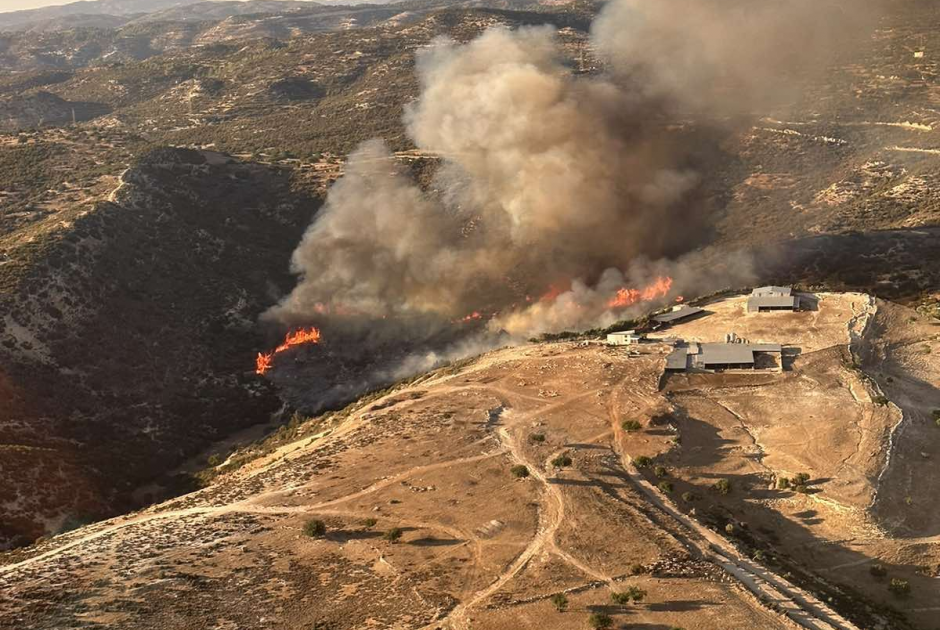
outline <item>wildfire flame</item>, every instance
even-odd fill
[[[311,343],[319,343],[321,336],[319,329],[315,328],[302,328],[286,334],[284,342],[268,353],[258,353],[256,360],[256,373],[263,376],[273,365],[274,356],[278,353],[285,351],[294,346]]]
[[[627,288],[621,288],[608,303],[608,307],[614,309],[621,309],[631,306],[640,302],[644,302],[666,297],[672,288],[673,280],[671,277],[659,277],[656,281],[648,286],[641,289]]]

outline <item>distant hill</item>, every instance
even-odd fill
[[[20,28],[21,26],[51,20],[56,20],[72,16],[82,16],[87,20],[88,16],[102,16],[106,19],[110,16],[118,16],[129,17],[153,12],[180,6],[196,4],[202,0],[83,0],[63,5],[46,7],[35,9],[0,13],[0,30],[8,30]]]

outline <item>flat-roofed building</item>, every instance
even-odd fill
[[[632,330],[618,332],[607,334],[607,344],[614,346],[622,346],[639,344],[642,340],[643,336]]]
[[[751,313],[755,313],[779,311],[798,311],[800,307],[800,298],[792,293],[792,289],[788,287],[767,286],[757,288],[753,290],[747,301],[747,312]]]
[[[782,344],[716,343],[690,343],[679,345],[666,357],[666,371],[673,372],[690,370],[713,371],[767,369],[782,370]]]

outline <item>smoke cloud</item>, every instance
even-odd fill
[[[780,3],[691,0],[612,0],[592,28],[592,44],[609,71],[604,78],[577,78],[565,63],[553,28],[492,28],[465,45],[441,38],[416,56],[421,95],[406,113],[407,132],[418,148],[443,159],[429,191],[422,190],[396,162],[381,141],[368,141],[350,156],[346,174],[330,190],[326,204],[307,231],[291,262],[300,283],[267,317],[287,324],[354,315],[357,320],[399,319],[432,328],[476,312],[492,318],[490,326],[520,336],[560,329],[585,328],[615,321],[625,310],[609,308],[610,299],[620,288],[641,286],[668,274],[674,281],[671,301],[679,291],[696,294],[753,280],[748,259],[728,258],[703,270],[695,254],[682,256],[707,240],[708,209],[695,163],[697,150],[669,123],[679,111],[718,116],[781,102],[793,96],[780,86],[792,74],[822,62],[858,25],[858,10],[846,17],[835,3],[804,0]]]

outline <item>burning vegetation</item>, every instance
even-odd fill
[[[309,328],[301,328],[286,334],[284,342],[278,346],[273,351],[266,353],[258,353],[256,360],[256,374],[263,375],[273,366],[274,355],[285,351],[292,347],[305,344],[316,344],[320,342],[321,336],[320,330],[316,328],[311,327]]]

